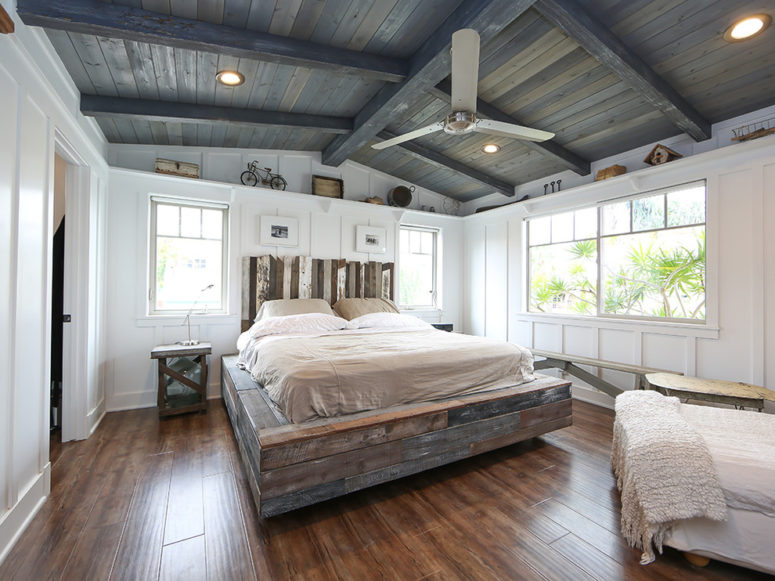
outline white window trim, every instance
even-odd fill
[[[400,234],[402,230],[409,230],[425,232],[430,232],[434,234],[433,261],[434,265],[433,272],[433,284],[432,303],[424,305],[407,305],[399,303],[397,305],[401,311],[411,311],[415,313],[435,313],[442,310],[440,275],[442,252],[442,232],[440,228],[419,225],[407,224],[400,224],[398,235],[398,284],[396,289],[398,298],[400,299],[401,270],[400,265],[401,248],[400,245]]]
[[[613,323],[651,325],[681,329],[693,334],[689,329],[708,330],[708,337],[718,336],[718,324],[716,294],[716,270],[711,259],[717,255],[715,236],[709,236],[710,224],[715,224],[716,210],[715,198],[711,197],[711,183],[714,187],[716,182],[705,177],[641,192],[625,194],[620,196],[614,195],[598,201],[569,207],[548,209],[544,212],[538,212],[523,219],[524,226],[523,243],[525,265],[523,279],[524,296],[520,317],[527,321],[534,317],[538,319],[564,321],[608,321]],[[631,230],[629,234],[666,230],[696,226],[705,226],[705,319],[689,319],[605,313],[601,311],[601,247],[598,243],[597,262],[597,280],[598,298],[597,313],[590,315],[580,315],[569,313],[546,313],[530,311],[530,266],[529,221],[536,219],[591,208],[597,208],[598,229],[596,237],[591,239],[600,242],[606,237],[613,236],[602,234],[602,207],[619,202],[629,201],[669,193],[681,188],[702,184],[705,188],[705,222],[696,224],[635,232]],[[632,209],[629,218],[632,220]]]
[[[156,215],[157,204],[164,204],[201,209],[206,208],[223,210],[223,219],[221,243],[222,247],[221,298],[221,307],[217,309],[208,309],[207,313],[192,311],[192,321],[195,316],[222,315],[228,314],[228,290],[229,284],[228,275],[230,208],[228,204],[178,198],[150,195],[148,211],[149,219],[148,254],[148,272],[146,313],[145,317],[152,319],[158,319],[166,317],[172,318],[179,317],[188,313],[189,309],[169,309],[159,310],[155,308],[156,300],[156,273],[157,269],[156,254],[156,228],[157,224]]]

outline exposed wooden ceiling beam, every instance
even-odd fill
[[[322,160],[325,165],[337,166],[370,141],[391,122],[403,120],[402,115],[410,104],[449,75],[451,63],[450,50],[452,33],[463,28],[473,28],[479,33],[483,46],[531,6],[536,0],[464,0],[458,7],[430,36],[411,58],[408,77],[402,83],[383,87],[355,117],[355,128],[352,134],[335,138],[323,152]]]
[[[408,61],[375,55],[254,31],[209,23],[96,0],[17,0],[17,13],[25,24],[67,31],[122,39],[291,65],[326,69],[342,73],[394,82],[402,81],[408,70]]]
[[[491,188],[496,191],[507,196],[514,196],[515,192],[514,185],[510,184],[470,167],[439,152],[431,149],[412,141],[408,141],[395,146],[401,148],[426,162],[449,169],[470,179]],[[389,131],[382,130],[376,136],[384,140],[390,139],[397,136]]]
[[[711,124],[698,112],[669,84],[656,73],[648,64],[621,42],[618,38],[573,0],[539,0],[534,6],[543,16],[573,39],[596,59],[611,70],[647,99],[652,105],[663,113],[672,123],[698,141],[711,138]]]
[[[311,129],[323,132],[345,134],[352,130],[353,120],[348,118],[281,112],[264,111],[248,109],[126,98],[121,98],[87,95],[81,95],[81,112],[85,115],[95,117],[119,117],[152,121],[164,121],[194,123],[228,122],[232,124],[250,126],[278,126]]]
[[[589,175],[591,171],[590,162],[575,154],[554,141],[535,142],[525,140],[519,142],[525,147],[542,155],[551,157],[559,163],[580,175]],[[481,99],[477,99],[477,113],[483,117],[507,123],[521,125],[525,124]],[[451,82],[446,79],[429,92],[441,100],[449,101],[451,93]]]

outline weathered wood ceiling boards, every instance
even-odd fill
[[[514,186],[567,169],[586,176],[591,161],[683,133],[698,141],[710,138],[710,124],[775,104],[775,26],[748,42],[724,42],[723,33],[736,18],[763,9],[758,0],[453,0],[137,0],[17,0],[19,17],[27,24],[43,26],[82,95],[82,112],[95,117],[110,142],[322,151],[323,163],[335,166],[349,159],[465,202],[496,191],[512,196]],[[555,132],[553,141],[534,143],[480,134],[453,136],[438,133],[377,152],[370,144],[425,126],[449,112],[450,34],[461,28],[475,28],[481,37],[478,110],[481,116]],[[226,68],[241,71],[247,82],[233,89],[216,83],[215,73]],[[499,154],[487,155],[480,148],[489,141],[501,146]]]

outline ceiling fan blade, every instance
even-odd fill
[[[476,111],[480,41],[479,35],[474,29],[461,29],[452,34],[451,65],[451,104],[453,113],[463,111],[472,113]]]
[[[432,133],[443,130],[443,122],[437,122],[435,124],[418,129],[372,145],[372,148],[380,150],[395,145]]]
[[[508,123],[487,119],[479,119],[476,124],[475,131],[489,134],[539,142],[548,140],[554,137],[554,133]]]

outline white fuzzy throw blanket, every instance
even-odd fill
[[[727,508],[717,472],[704,439],[686,422],[679,412],[681,404],[676,397],[666,397],[655,391],[636,390],[623,393],[616,398],[612,456],[612,463],[622,501],[621,522],[622,534],[630,545],[643,551],[641,564],[648,564],[655,559],[654,546],[661,554],[663,539],[676,521],[699,517],[722,521],[727,519]]]

